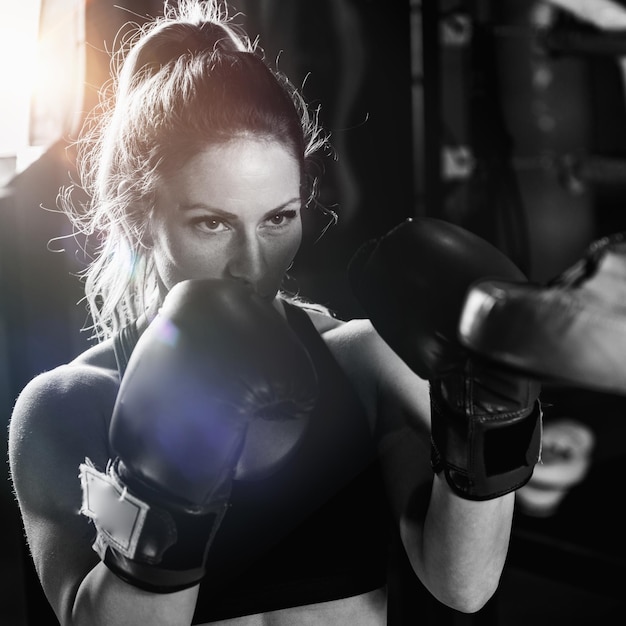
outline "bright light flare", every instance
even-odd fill
[[[2,94],[0,98],[0,155],[14,155],[24,146],[28,144],[28,124],[31,96],[34,88],[38,54],[38,32],[40,5],[40,0],[22,0],[18,2],[13,2],[4,7],[0,28],[0,84],[2,88]]]

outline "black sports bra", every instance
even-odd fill
[[[139,334],[137,328],[136,323],[132,322],[126,326],[114,337],[113,346],[119,374],[121,380],[126,370],[130,357],[139,338]]]

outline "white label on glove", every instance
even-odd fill
[[[102,540],[126,557],[130,559],[134,558],[139,540],[145,521],[150,506],[129,493],[117,480],[109,468],[106,473],[99,472],[87,458],[85,463],[79,465],[82,493],[83,495],[81,513],[92,519],[98,531],[99,537],[93,547],[102,559]]]

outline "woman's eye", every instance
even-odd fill
[[[279,226],[284,224],[289,221],[293,219],[297,216],[297,212],[294,210],[286,210],[275,214],[271,216],[268,220],[272,225]]]
[[[196,219],[192,221],[193,226],[199,228],[200,230],[212,232],[220,232],[226,229],[226,226],[223,221],[217,218],[207,217],[202,217]]]

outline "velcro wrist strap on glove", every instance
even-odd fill
[[[117,460],[109,464],[105,472],[99,472],[88,459],[80,467],[80,477],[83,496],[81,513],[92,520],[97,530],[97,536],[93,546],[102,561],[118,576],[133,586],[156,593],[168,593],[190,587],[198,583],[204,575],[204,565],[205,557],[228,506],[227,494],[212,503],[211,507],[196,511],[160,503],[149,502],[129,490],[119,477]]]
[[[438,385],[431,385],[431,416],[432,465],[435,473],[443,472],[448,483],[454,492],[462,498],[473,500],[485,500],[499,497],[515,490],[526,484],[531,477],[536,463],[539,459],[541,448],[541,422],[542,412],[539,400],[535,400],[530,407],[507,412],[474,412],[470,414],[455,410],[442,398]]]

